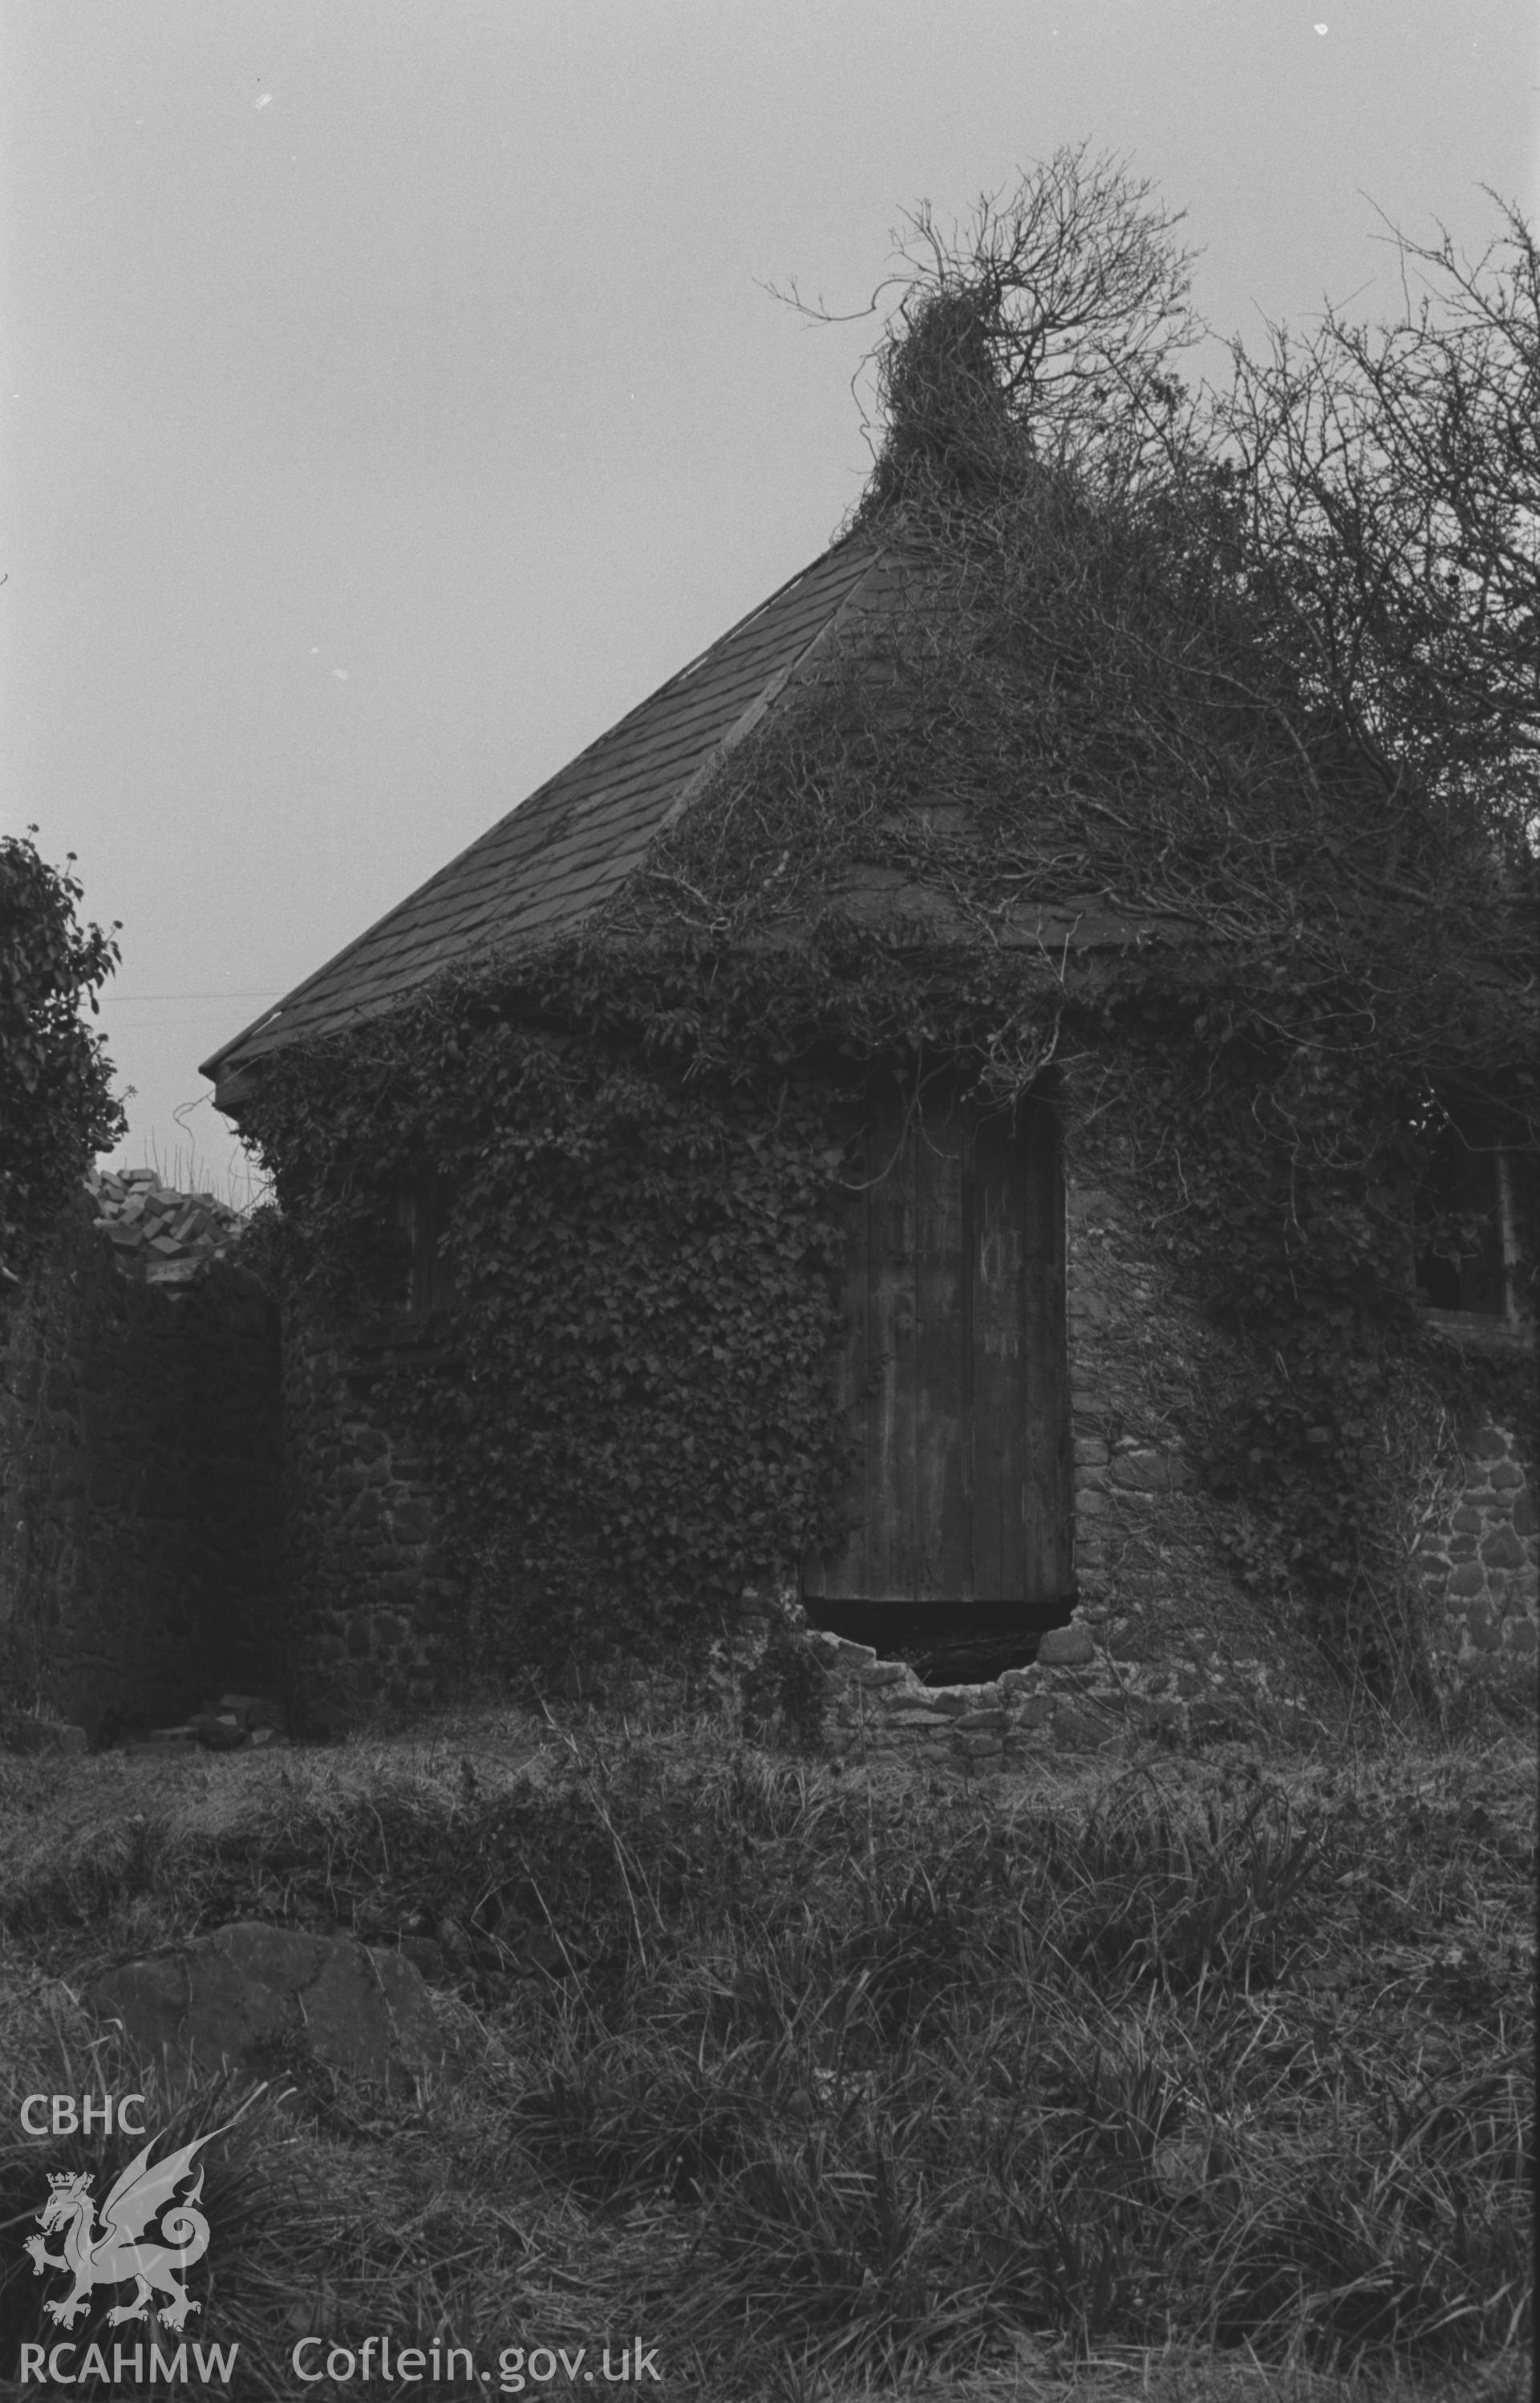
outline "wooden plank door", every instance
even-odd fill
[[[852,1502],[850,1538],[840,1557],[806,1564],[803,1590],[811,1608],[820,1601],[958,1611],[1057,1604],[1069,1586],[1068,1421],[1064,1361],[1062,1219],[1056,1126],[1048,1104],[1027,1102],[1013,1114],[982,1117],[945,1097],[918,1105],[896,1090],[875,1098],[866,1122],[864,1191],[854,1198],[844,1394],[857,1431],[861,1465]]]

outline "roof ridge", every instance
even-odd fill
[[[685,782],[658,823],[656,835],[669,830],[703,790],[719,765],[757,726],[812,659],[831,643],[842,621],[849,616],[872,570],[881,563],[889,546],[880,542],[873,546],[870,559],[832,612],[794,658],[773,673],[760,691]],[[832,554],[832,549],[812,564],[815,568]]]

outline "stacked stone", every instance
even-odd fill
[[[287,1449],[287,1505],[297,1672],[328,1723],[363,1704],[428,1702],[454,1684],[451,1593],[443,1567],[433,1486],[398,1423],[393,1363],[384,1352],[368,1355],[338,1345],[294,1313],[285,1330],[284,1375]]]
[[[1313,1716],[1304,1646],[1290,1620],[1243,1591],[1232,1564],[1238,1507],[1219,1501],[1195,1479],[1180,1429],[1201,1418],[1238,1367],[1234,1348],[1150,1261],[1138,1197],[1124,1190],[1128,1162],[1115,1139],[1096,1161],[1071,1162],[1066,1193],[1066,1264],[1073,1451],[1074,1563],[1077,1619],[1095,1647],[1090,1687],[1138,1701],[1140,1712],[1204,1737],[1244,1726],[1295,1733]]]
[[[257,1750],[287,1744],[285,1712],[281,1703],[265,1697],[228,1693],[200,1712],[174,1725],[155,1727],[144,1735],[125,1737],[120,1747],[128,1756],[159,1758],[190,1757],[197,1749],[225,1753],[243,1749]]]
[[[978,1685],[927,1688],[906,1663],[880,1660],[872,1648],[821,1631],[810,1638],[827,1675],[825,1750],[832,1755],[924,1760],[983,1774],[1018,1766],[1045,1752],[1094,1750],[1128,1735],[1187,1731],[1186,1705],[1174,1700],[1141,1695],[1107,1671],[1087,1629],[1073,1624],[1043,1635],[1035,1661]]]
[[[236,1213],[207,1191],[187,1195],[161,1183],[153,1169],[90,1172],[84,1183],[97,1211],[92,1224],[110,1241],[119,1271],[135,1281],[165,1286],[172,1295],[196,1278],[210,1260],[228,1258],[238,1238],[242,1222]]]
[[[1446,1526],[1423,1538],[1421,1552],[1423,1587],[1434,1612],[1434,1641],[1458,1683],[1500,1683],[1533,1680],[1536,1670],[1540,1561],[1535,1495],[1511,1429],[1491,1423],[1476,1435],[1465,1456],[1464,1490]]]

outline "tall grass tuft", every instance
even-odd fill
[[[766,1754],[702,1725],[678,1733],[545,1729],[514,1766],[490,1739],[466,1773],[465,1740],[200,1771],[212,1798],[168,1800],[106,1862],[80,1797],[68,1830],[22,1857],[0,1904],[35,1974],[74,1975],[112,1953],[252,1915],[405,1944],[478,2037],[458,2072],[405,2104],[311,2077],[288,2109],[288,2161],[322,2201],[307,2258],[336,2326],[357,2326],[368,2296],[397,2324],[479,2330],[645,2328],[702,2392],[854,2394],[896,2379],[1004,2379],[1013,2364],[1204,2359],[1274,2366],[1267,2376],[1438,2376],[1448,2393],[1528,2341],[1531,2312],[1533,1758],[1519,1746],[1304,1761],[1154,1762],[1035,1787],[968,1788],[895,1772],[868,1778]]]

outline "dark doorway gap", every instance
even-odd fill
[[[812,1625],[852,1642],[870,1645],[881,1659],[907,1660],[925,1686],[988,1683],[1008,1669],[1032,1665],[1043,1634],[1071,1623],[1076,1597],[1072,1592],[1053,1602],[1030,1606],[1020,1601],[912,1604],[808,1597],[806,1607]]]
[[[1431,1104],[1428,1114],[1435,1135],[1418,1203],[1419,1223],[1415,1277],[1420,1298],[1434,1310],[1503,1316],[1508,1298],[1502,1223],[1501,1174],[1497,1146],[1468,1115],[1458,1116],[1441,1104]]]

